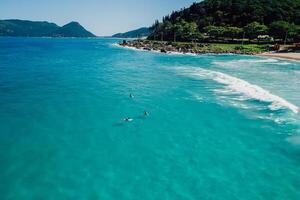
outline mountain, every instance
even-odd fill
[[[0,36],[26,36],[39,37],[48,36],[53,32],[60,28],[59,26],[53,23],[45,22],[36,22],[24,20],[0,20]]]
[[[300,0],[205,0],[193,4],[189,7],[174,12],[164,17],[161,23],[157,21],[155,23],[152,27],[153,33],[149,38],[150,39],[165,37],[168,41],[176,38],[183,40],[178,34],[174,36],[174,32],[182,30],[185,28],[191,30],[195,28],[201,33],[208,33],[210,29],[212,34],[217,35],[224,30],[217,28],[219,27],[243,28],[251,23],[250,28],[255,27],[251,30],[260,29],[271,30],[281,28],[286,25],[300,25]],[[262,25],[266,27],[258,27],[258,25]],[[275,22],[278,24],[270,25]],[[283,30],[285,33],[289,30]],[[183,28],[181,25],[187,26]],[[236,29],[235,30],[240,32],[240,30]],[[184,33],[187,31],[181,31]]]
[[[250,23],[255,21],[266,25],[270,24],[275,21],[282,20],[290,22],[295,22],[300,23],[300,0],[205,0],[199,3],[195,3],[188,8],[177,11],[166,17],[165,20],[175,21],[177,17],[179,17],[189,22],[194,21],[201,27],[212,25],[230,25],[240,27],[244,26]]]
[[[95,35],[88,31],[77,22],[72,22],[67,24],[62,27],[61,27],[52,33],[52,36],[57,37],[95,37]]]
[[[127,32],[123,33],[119,33],[112,36],[112,37],[123,38],[131,38],[148,37],[150,34],[150,28],[144,27],[142,28],[141,28]]]
[[[15,20],[0,20],[0,36],[24,37],[94,37],[96,36],[83,28],[80,24],[76,22],[72,22],[62,27],[59,26],[54,23],[50,23],[45,21],[41,22],[41,21],[16,20]]]

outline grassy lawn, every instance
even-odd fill
[[[218,52],[222,53],[223,52],[230,52],[239,51],[244,52],[261,53],[269,50],[269,45],[261,44],[243,44],[245,45],[237,44],[230,44],[210,43],[194,43],[180,42],[176,42],[171,44],[175,46],[175,47],[182,48],[191,47],[195,49],[196,50],[214,52],[218,53]]]

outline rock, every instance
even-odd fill
[[[186,53],[200,54],[211,53],[218,54],[223,53],[244,54],[254,54],[254,52],[249,52],[241,51],[240,49],[230,50],[225,50],[221,49],[211,50],[215,48],[213,48],[212,44],[207,43],[203,43],[199,44],[198,43],[188,44],[183,44],[179,46],[177,43],[169,42],[164,42],[145,40],[134,40],[130,41],[122,40],[124,41],[119,44],[122,46],[126,46],[149,51],[158,51],[162,53],[174,52],[187,54]]]

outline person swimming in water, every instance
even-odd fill
[[[129,117],[127,117],[123,119],[123,121],[128,122],[134,121],[133,120],[133,119]]]
[[[134,98],[134,96],[131,92],[129,96],[130,98]]]
[[[150,115],[149,112],[145,111],[144,112],[144,116],[147,117]]]

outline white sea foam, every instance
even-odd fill
[[[157,50],[147,50],[134,47],[124,46],[120,45],[116,43],[111,46],[122,48],[123,48],[131,50],[140,51],[147,52],[151,52],[164,54],[177,56],[180,55],[193,56],[197,56],[197,54],[190,53],[174,52],[169,51],[166,53],[162,53],[161,51]]]
[[[257,85],[254,85],[244,80],[225,74],[220,72],[209,70],[198,68],[183,68],[181,67],[177,69],[186,75],[202,79],[210,79],[222,84],[226,86],[222,90],[223,93],[234,94],[238,94],[242,96],[242,99],[254,99],[271,104],[267,107],[272,110],[276,110],[285,108],[290,109],[293,113],[298,113],[299,109],[297,106],[280,97],[273,94]],[[215,91],[220,91],[219,89]]]
[[[285,62],[280,62],[276,63],[276,65],[291,65],[293,63]]]
[[[236,62],[243,63],[277,63],[279,60],[271,58],[267,58],[269,59],[241,59],[236,61]]]
[[[258,60],[254,59],[256,60],[252,59],[247,59],[241,60],[238,62],[246,63],[244,62],[253,63],[276,63],[279,61],[277,59],[267,58],[269,59],[264,59]]]
[[[266,64],[271,63],[273,64],[277,62],[277,60],[273,59],[263,59],[259,60],[249,59],[239,59],[241,60],[227,61],[217,61],[213,62],[213,64],[221,66],[230,67],[234,67],[238,66],[240,67],[242,65],[248,64],[248,65],[260,63],[264,63]]]
[[[299,135],[297,136],[292,136],[287,138],[286,140],[290,143],[296,145],[300,145],[300,136]]]
[[[294,71],[294,73],[298,75],[299,74],[300,76],[300,71]]]
[[[117,43],[113,43],[115,44],[112,44],[112,46],[120,48],[128,49],[138,51],[147,51],[143,49],[134,48],[136,47],[123,46]]]
[[[256,60],[252,59],[243,59],[232,61],[227,61],[221,62],[219,61],[213,62],[213,64],[226,67],[239,67],[244,65],[261,64],[259,63],[264,64],[280,65],[285,66],[283,65],[288,65],[292,64],[292,63],[276,59],[270,58],[266,59],[260,59]]]
[[[179,55],[194,56],[199,56],[199,54],[194,53],[190,53],[176,52],[170,51],[166,53],[169,55]]]

